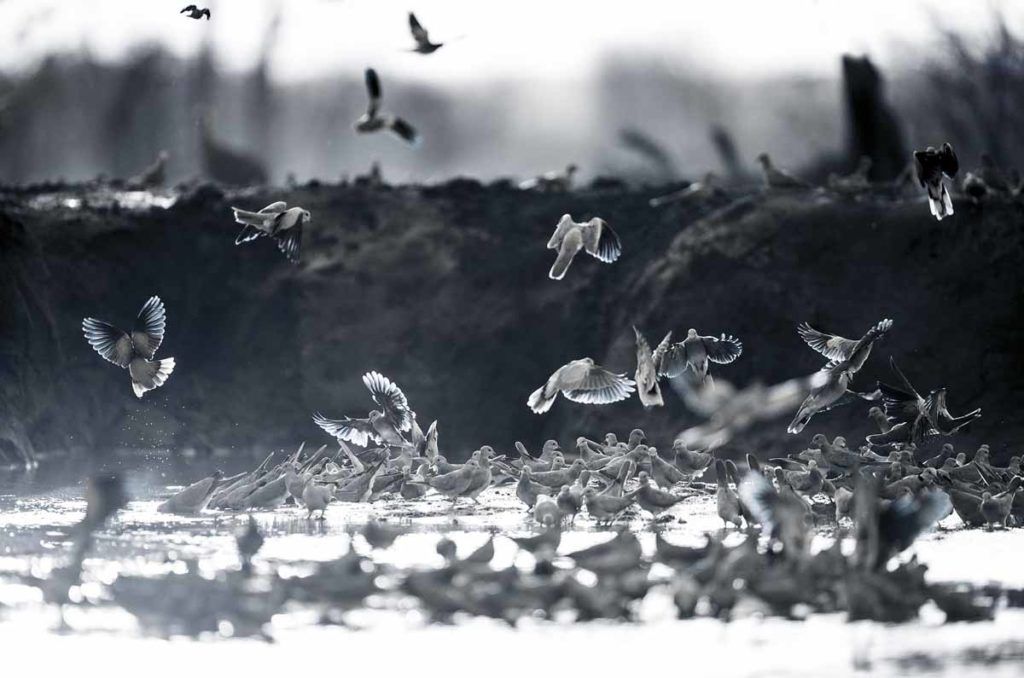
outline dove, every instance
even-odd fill
[[[459,497],[464,496],[473,484],[475,473],[478,468],[477,458],[472,458],[461,467],[449,473],[435,476],[428,477],[425,482],[439,493],[451,499],[453,508]]]
[[[770,157],[767,153],[762,153],[756,158],[761,165],[766,189],[806,189],[811,187],[806,183],[779,169],[774,166]]]
[[[90,346],[106,360],[122,368],[128,368],[134,394],[140,399],[147,392],[163,385],[175,368],[175,358],[153,359],[163,340],[166,326],[166,313],[164,305],[157,295],[147,300],[140,310],[130,334],[104,321],[89,317],[84,319],[82,325],[83,332]]]
[[[156,508],[159,512],[179,514],[194,514],[199,513],[206,509],[212,497],[223,477],[223,473],[218,470],[212,475],[188,486],[163,502]]]
[[[242,508],[249,509],[255,509],[272,510],[282,505],[288,496],[288,491],[285,477],[283,474],[267,482],[252,493],[246,498]]]
[[[495,554],[494,543],[494,534],[492,533],[484,543],[463,559],[463,562],[478,565],[485,565],[489,563],[493,560]]]
[[[362,536],[371,547],[375,549],[386,549],[390,547],[398,537],[403,535],[407,532],[400,528],[393,527],[379,520],[374,519],[367,522],[363,527],[361,531]]]
[[[916,176],[920,185],[926,189],[928,197],[930,212],[938,221],[953,214],[953,204],[944,181],[944,177],[954,178],[958,172],[959,166],[957,157],[950,144],[946,141],[939,150],[929,146],[923,151],[915,151],[914,156]]]
[[[980,508],[980,512],[989,528],[994,525],[1006,528],[1015,497],[1019,491],[1020,480],[1018,476],[1008,490],[995,495],[988,491],[982,493]]]
[[[559,252],[549,272],[549,277],[554,280],[561,280],[565,275],[576,254],[583,250],[603,263],[614,263],[622,254],[622,246],[618,236],[604,220],[595,217],[589,221],[581,223],[575,222],[569,214],[563,214],[547,244],[547,248]]]
[[[333,491],[333,498],[341,502],[356,503],[363,503],[369,501],[373,492],[374,483],[384,469],[384,462],[380,461],[369,469],[360,474],[354,476],[345,483]]]
[[[651,467],[651,476],[660,487],[670,488],[677,483],[688,480],[689,476],[681,471],[678,467],[662,459],[658,454],[656,448],[650,448],[649,460]]]
[[[377,444],[401,447],[408,444],[402,434],[411,431],[414,417],[405,395],[398,386],[389,379],[378,372],[372,371],[363,375],[362,379],[375,403],[381,409],[371,411],[366,419],[354,419],[347,417],[337,420],[329,419],[318,413],[313,416],[314,422],[326,432],[340,441],[366,447],[371,440]],[[428,449],[430,439],[428,435]]]
[[[521,472],[516,488],[516,495],[528,508],[532,510],[536,503],[538,495],[549,493],[550,488],[532,481],[532,469],[528,466],[524,466]]]
[[[684,500],[686,496],[679,496],[667,491],[661,490],[651,485],[647,472],[640,472],[638,477],[640,484],[636,495],[637,501],[642,509],[652,514],[654,519],[658,519],[663,513]]]
[[[486,445],[474,452],[473,457],[476,463],[470,484],[463,495],[473,500],[474,502],[479,503],[477,498],[481,492],[490,487],[492,479],[492,473],[490,468],[489,459],[494,452],[493,448]]]
[[[742,354],[743,347],[742,342],[734,337],[723,334],[718,338],[711,336],[700,336],[696,330],[691,328],[683,342],[670,343],[671,333],[666,336],[654,352],[653,359],[659,375],[671,378],[678,377],[688,370],[692,371],[702,385],[708,380],[708,362],[719,364],[730,364]]]
[[[628,398],[634,389],[635,383],[623,374],[616,374],[598,365],[589,357],[572,361],[559,368],[550,376],[545,384],[530,395],[527,404],[534,413],[541,414],[549,411],[559,393],[571,401],[586,404],[610,404]]]
[[[542,530],[539,534],[522,537],[510,537],[520,548],[536,555],[544,553],[554,554],[558,547],[561,541],[562,531],[557,524],[553,527]]]
[[[897,378],[899,385],[895,386],[879,382],[878,387],[880,391],[888,420],[893,423],[893,427],[887,433],[870,435],[866,438],[870,444],[880,444],[894,442],[921,444],[925,438],[936,435],[951,435],[981,415],[981,409],[976,409],[959,417],[951,416],[946,408],[946,389],[930,392],[928,399],[921,396],[899,368],[894,359],[890,357],[890,366]]]
[[[537,177],[523,181],[519,185],[519,189],[524,190],[534,190],[542,192],[563,193],[570,191],[572,189],[575,175],[579,168],[574,164],[569,164],[564,171],[551,171]]]
[[[731,523],[738,527],[742,527],[742,519],[740,511],[739,498],[736,492],[728,485],[727,473],[723,460],[715,460],[717,480],[716,503],[718,515],[723,521],[723,526],[727,527]]]
[[[559,488],[563,485],[571,484],[585,469],[584,462],[580,459],[576,459],[573,464],[566,468],[552,471],[538,471],[530,473],[530,477],[533,482],[543,485],[549,488]]]
[[[610,539],[593,545],[589,547],[566,554],[571,559],[580,567],[600,575],[604,574],[608,575],[623,574],[638,568],[642,555],[642,547],[636,536],[630,530],[622,528]]]
[[[724,195],[725,191],[721,186],[721,181],[715,173],[707,172],[700,181],[694,181],[682,189],[665,195],[653,198],[648,201],[649,207],[657,207],[676,202],[703,202]]]
[[[636,498],[637,490],[618,496],[603,493],[599,494],[594,488],[587,487],[584,491],[584,501],[590,516],[599,522],[604,521],[609,524],[633,504]]]
[[[763,532],[782,543],[784,552],[787,556],[802,559],[807,555],[810,539],[810,528],[806,504],[793,493],[784,491],[776,492],[761,474],[746,474],[739,486],[739,495],[744,505],[748,507],[756,522],[762,525]]]
[[[659,384],[659,380],[650,345],[638,329],[634,325],[633,329],[635,334],[637,363],[635,378],[638,397],[645,408],[660,406],[664,404]]]
[[[614,479],[605,487],[601,490],[600,494],[615,497],[620,497],[623,495],[625,484],[632,476],[636,468],[635,463],[631,460],[627,460],[619,466],[618,471]]]
[[[307,520],[312,517],[313,513],[318,510],[320,511],[319,520],[325,519],[325,512],[328,505],[334,498],[334,494],[332,486],[319,484],[314,479],[304,485],[301,497],[303,505],[307,508]]]
[[[833,362],[851,361],[852,373],[858,372],[870,355],[874,343],[888,332],[892,325],[892,319],[884,319],[872,327],[860,340],[851,340],[839,336],[818,331],[805,322],[798,326],[798,334],[808,346]]]
[[[545,528],[553,527],[561,523],[563,517],[556,501],[546,494],[542,494],[537,497],[533,512],[534,520]]]
[[[434,43],[430,41],[428,32],[421,24],[413,12],[409,12],[408,18],[411,34],[417,46],[412,50],[420,54],[430,54],[436,51],[442,47],[444,43]]]
[[[166,150],[161,150],[152,164],[145,169],[138,175],[127,180],[126,183],[130,188],[145,190],[157,187],[163,185],[166,179],[166,166],[169,156]]]
[[[277,201],[256,212],[249,211],[236,207],[231,207],[235,222],[243,226],[235,241],[236,245],[249,242],[260,237],[269,237],[275,240],[279,249],[290,262],[297,263],[301,257],[301,245],[303,226],[311,220],[311,212],[301,207],[288,207],[287,202]]]
[[[583,506],[583,490],[581,485],[577,493],[574,488],[578,485],[574,482],[573,486],[565,485],[561,487],[557,496],[556,501],[558,508],[563,515],[570,517],[570,523],[574,522],[576,515]]]
[[[691,451],[682,440],[677,440],[673,442],[674,464],[676,468],[688,477],[701,474],[709,467],[714,460],[714,458],[710,453],[698,451]]]
[[[249,515],[246,525],[236,533],[236,543],[242,564],[242,571],[247,574],[251,572],[252,559],[262,546],[265,540],[263,535],[256,521],[252,515]]]
[[[201,9],[194,5],[188,5],[179,12],[179,14],[186,14],[188,18],[199,20],[205,17],[209,21],[211,17],[210,9],[205,8]]]
[[[408,143],[415,144],[420,140],[416,129],[404,119],[393,114],[380,112],[380,108],[382,93],[379,77],[374,69],[368,68],[365,72],[365,82],[368,95],[368,106],[366,112],[353,124],[358,133],[372,133],[385,129],[389,130]]]

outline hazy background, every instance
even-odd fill
[[[761,149],[771,152],[780,165],[801,168],[844,151],[840,55],[868,54],[887,79],[889,94],[910,145],[934,143],[953,134],[968,165],[985,149],[1011,163],[1020,153],[1019,86],[1024,60],[1016,37],[1024,26],[1024,3],[965,0],[725,2],[526,2],[330,0],[210,0],[213,21],[195,21],[178,14],[184,1],[5,0],[0,7],[0,178],[8,182],[131,176],[150,163],[161,148],[171,151],[170,180],[200,179],[198,117],[207,110],[215,137],[264,161],[273,180],[352,177],[379,160],[388,181],[435,181],[455,175],[524,177],[577,162],[584,179],[611,173],[650,183],[695,175],[720,165],[707,131],[717,123],[733,135],[742,161],[750,164]],[[356,136],[350,125],[366,106],[361,73],[371,65],[381,74],[386,107],[410,119],[423,132],[423,142],[413,149],[387,134]],[[411,54],[406,12],[415,10],[435,41],[452,41],[432,56]],[[660,160],[631,150],[620,140],[623,129],[637,129],[660,150]],[[989,104],[968,90],[986,78],[1004,83],[1011,99],[993,94]]]

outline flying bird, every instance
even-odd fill
[[[617,374],[597,365],[590,357],[572,361],[561,367],[552,374],[544,385],[531,394],[527,403],[533,412],[540,414],[549,411],[560,391],[565,398],[575,402],[586,404],[607,404],[617,402],[628,398],[635,388],[635,383],[623,374]]]
[[[708,378],[708,361],[720,364],[728,364],[734,361],[742,354],[743,346],[741,341],[734,337],[723,334],[718,338],[698,335],[697,330],[690,328],[685,341],[670,343],[671,333],[667,335],[655,350],[653,360],[660,376],[672,378],[680,376],[689,368],[703,384]]]
[[[204,17],[208,20],[211,18],[210,10],[206,8],[200,9],[195,5],[189,5],[180,11],[179,14],[186,14],[189,18],[198,20]]]
[[[258,212],[253,212],[232,206],[235,222],[244,226],[234,241],[236,245],[265,236],[275,239],[280,250],[291,262],[298,262],[301,257],[301,244],[303,225],[311,220],[310,212],[300,207],[288,207],[287,202],[279,201],[266,206]]]
[[[664,404],[659,384],[657,371],[651,349],[646,339],[634,325],[634,330],[636,341],[637,366],[635,376],[638,395],[644,407],[649,408],[656,406],[660,406]]]
[[[805,322],[798,326],[798,333],[807,345],[833,362],[839,362],[849,360],[856,351],[857,361],[853,368],[853,372],[859,371],[870,354],[874,341],[883,336],[891,328],[893,320],[889,319],[884,319],[873,327],[859,340],[850,340],[840,336],[818,331]]]
[[[547,244],[548,249],[558,250],[558,254],[549,274],[550,279],[561,280],[578,252],[585,249],[587,253],[605,263],[614,263],[622,254],[622,245],[617,235],[605,221],[596,217],[587,222],[576,223],[569,214],[563,214]]]
[[[175,368],[175,358],[152,360],[163,340],[166,324],[165,306],[158,296],[152,296],[141,308],[130,334],[104,321],[92,318],[84,318],[82,326],[84,334],[89,343],[104,359],[129,371],[135,395],[140,398],[147,392],[163,385]]]
[[[340,419],[329,419],[317,412],[313,418],[314,422],[326,432],[341,441],[365,447],[371,441],[375,443],[396,446],[404,446],[408,444],[402,434],[412,430],[414,416],[405,395],[397,385],[386,377],[374,370],[362,376],[362,381],[369,391],[375,403],[381,409],[371,411],[367,418],[359,419],[347,417]]]
[[[444,43],[434,43],[430,41],[428,32],[418,20],[414,13],[410,12],[408,16],[410,30],[413,38],[416,43],[416,47],[412,50],[421,54],[430,54],[442,47]]]
[[[365,79],[369,102],[366,112],[356,122],[354,127],[358,133],[373,133],[386,128],[410,144],[416,144],[419,139],[416,129],[404,119],[390,113],[381,113],[380,108],[382,93],[379,77],[374,69],[368,68],[365,72]]]
[[[925,151],[914,151],[914,158],[917,178],[921,186],[926,188],[931,213],[938,221],[953,214],[953,206],[952,201],[944,182],[944,177],[954,178],[958,172],[959,164],[958,159],[950,144],[946,141],[939,150],[929,146]]]

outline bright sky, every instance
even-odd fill
[[[275,11],[281,11],[280,37],[272,60],[274,78],[291,79],[348,71],[359,72],[369,63],[390,74],[428,82],[451,82],[496,77],[585,77],[603,56],[620,51],[660,55],[671,61],[690,60],[713,72],[739,76],[759,76],[794,70],[817,74],[834,74],[837,56],[845,52],[869,52],[882,62],[925,48],[937,22],[977,32],[990,28],[993,9],[1002,9],[1012,27],[1024,28],[1024,0],[517,0],[513,2],[467,0],[208,0],[213,21],[193,21],[177,14],[187,0],[1,0],[0,5],[0,68],[20,67],[55,49],[89,48],[98,58],[115,59],[142,42],[161,42],[180,55],[192,54],[207,35],[213,40],[222,63],[232,69],[252,65]],[[407,52],[410,42],[405,14],[412,8],[435,40],[456,40],[428,58]]]

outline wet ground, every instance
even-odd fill
[[[728,623],[710,619],[677,621],[670,596],[655,588],[642,603],[637,623],[524,621],[515,630],[498,621],[465,618],[452,625],[431,625],[412,602],[371,597],[366,608],[349,613],[347,626],[323,625],[315,610],[291,604],[275,615],[268,629],[275,642],[233,638],[230,626],[199,641],[155,638],[132,615],[111,603],[105,587],[119,576],[156,576],[185,571],[192,560],[204,576],[239,567],[234,533],[248,518],[243,514],[211,512],[195,517],[168,516],[155,511],[160,500],[181,485],[205,475],[212,463],[189,464],[163,455],[107,463],[124,474],[132,501],[99,535],[86,565],[81,597],[91,604],[67,607],[68,632],[56,632],[56,608],[43,604],[40,590],[21,583],[16,575],[46,575],[68,551],[68,530],[84,515],[83,468],[61,463],[45,464],[35,475],[0,477],[0,637],[6,661],[44,661],[54,672],[75,670],[84,663],[112,668],[111,676],[141,660],[146,676],[178,674],[185,666],[232,667],[240,661],[260,663],[262,673],[294,670],[296,661],[391,672],[443,666],[447,674],[475,674],[485,665],[489,675],[521,675],[524,670],[612,672],[680,667],[706,675],[797,676],[848,675],[867,670],[872,675],[1021,675],[1024,665],[1024,611],[1002,608],[993,622],[943,624],[943,614],[929,603],[918,621],[905,625],[849,624],[838,614],[812,616],[803,622],[749,617]],[[504,534],[523,534],[533,529],[509,487],[486,491],[481,506],[466,505],[452,514],[445,500],[385,500],[370,504],[331,504],[325,521],[306,520],[304,510],[292,506],[254,514],[267,539],[254,561],[255,571],[297,575],[345,554],[354,542],[347,531],[374,516],[409,529],[390,549],[373,554],[379,563],[401,567],[443,564],[434,547],[440,532],[454,539],[463,555],[484,542],[493,528]],[[1019,555],[1024,547],[1024,531],[963,531],[954,516],[914,546],[917,556],[929,565],[929,581],[995,582],[1024,587]],[[684,502],[660,528],[674,543],[700,544],[705,533],[720,528],[711,497]],[[583,516],[562,538],[562,554],[604,539],[608,532]],[[497,539],[494,567],[531,559],[506,539]],[[648,552],[653,550],[654,529],[638,515],[627,522]],[[229,473],[259,462],[249,459],[217,464]],[[817,538],[825,546],[835,535],[827,531]],[[456,658],[463,671],[450,668]],[[366,549],[358,536],[354,547]]]

